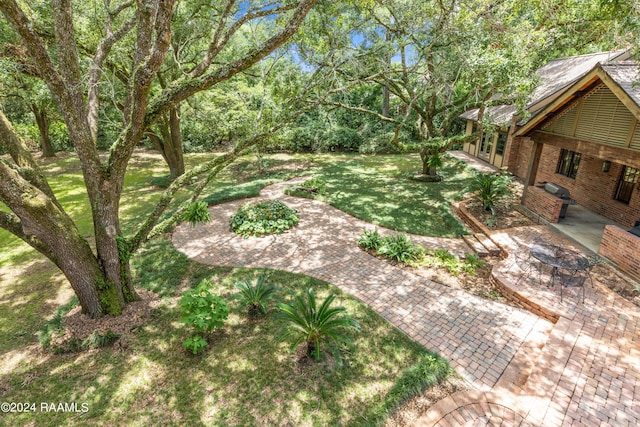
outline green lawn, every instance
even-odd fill
[[[0,266],[0,402],[87,402],[88,413],[46,413],[0,414],[0,425],[107,425],[377,425],[406,391],[437,381],[449,372],[445,361],[430,358],[429,353],[394,328],[367,307],[327,283],[304,276],[284,272],[210,267],[192,262],[173,249],[167,236],[151,242],[132,260],[137,286],[156,292],[164,301],[153,313],[153,319],[135,331],[127,349],[106,349],[59,355],[41,351],[36,335],[43,325],[72,295],[64,278],[52,264],[13,236],[0,230]],[[211,202],[254,195],[266,184],[295,175],[316,174],[326,180],[331,203],[355,215],[401,230],[457,235],[463,227],[443,218],[445,201],[458,196],[463,178],[454,175],[459,165],[444,169],[453,182],[441,183],[447,194],[428,204],[429,185],[405,180],[404,175],[418,167],[417,156],[298,155],[267,155],[267,171],[258,171],[253,158],[242,159],[219,177],[205,193]],[[282,325],[268,316],[262,321],[249,321],[238,303],[231,300],[231,316],[204,356],[191,356],[180,347],[188,332],[180,322],[177,301],[181,291],[208,277],[225,300],[234,293],[233,281],[263,273],[281,288],[279,295],[282,300],[313,286],[320,298],[334,292],[338,299],[360,323],[363,329],[352,337],[356,348],[344,355],[344,365],[339,367],[329,360],[317,364],[300,365],[286,343],[278,341]],[[162,190],[148,186],[152,178],[167,172],[159,158],[136,153],[127,177],[127,191],[123,198],[123,228],[130,231],[138,218],[148,212]],[[56,192],[85,235],[91,235],[91,219],[76,160],[70,157],[49,162],[45,167]],[[433,377],[401,380],[402,373],[424,360],[432,367]],[[195,164],[212,155],[190,155],[187,162]],[[416,208],[412,215],[403,211]]]
[[[452,158],[447,158],[446,165],[439,171],[444,181],[437,183],[426,183],[407,179],[419,170],[419,160],[417,155],[385,155],[367,156],[352,154],[313,155],[318,166],[310,170],[314,176],[323,180],[326,184],[326,194],[323,198],[326,202],[352,215],[369,222],[402,232],[439,237],[458,237],[466,233],[464,226],[451,214],[450,203],[461,199],[467,179],[471,176],[464,164]]]

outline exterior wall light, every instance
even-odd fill
[[[603,172],[607,172],[610,170],[611,162],[607,160],[604,160],[602,163],[601,171]]]

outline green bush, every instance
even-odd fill
[[[445,268],[451,275],[456,276],[462,273],[469,275],[474,275],[477,273],[477,269],[483,267],[485,263],[475,254],[467,254],[464,259],[461,260],[458,256],[453,255],[445,249],[441,248],[428,252],[423,261],[425,265],[436,268]]]
[[[382,244],[383,239],[381,235],[376,228],[373,231],[369,230],[363,230],[363,231],[358,241],[359,246],[366,250],[373,250],[377,251]]]
[[[298,224],[299,219],[295,210],[288,207],[282,202],[277,200],[254,203],[250,202],[241,206],[236,213],[230,220],[230,226],[232,231],[245,237],[253,235],[257,236],[269,234],[280,234]]]
[[[397,234],[385,236],[377,251],[378,253],[396,261],[407,264],[421,260],[424,255],[424,251],[422,247],[416,244],[405,234]]]
[[[409,368],[397,379],[392,388],[387,395],[385,401],[385,408],[387,412],[391,412],[407,400],[421,393],[426,389],[441,382],[454,372],[446,360],[434,353],[427,352],[427,354],[422,357],[419,362]]]
[[[464,259],[462,267],[463,272],[468,275],[472,276],[476,274],[478,269],[484,267],[485,261],[480,258],[477,254],[467,254]]]
[[[292,337],[294,341],[291,346],[292,350],[305,341],[307,346],[307,355],[317,361],[321,359],[321,345],[325,344],[337,360],[340,360],[339,346],[343,344],[350,345],[351,341],[347,333],[350,330],[358,330],[360,326],[356,320],[347,315],[345,307],[330,307],[335,298],[333,294],[328,297],[318,307],[313,289],[307,289],[306,298],[296,296],[293,305],[282,303],[278,305],[280,311],[276,317],[285,321],[290,325],[281,336],[282,340]]]
[[[241,292],[235,297],[240,299],[248,308],[249,316],[254,317],[260,314],[265,314],[267,311],[267,304],[269,300],[273,298],[276,288],[273,286],[266,283],[266,279],[264,275],[259,275],[254,286],[249,279],[237,282],[233,285]]]
[[[466,192],[472,193],[472,199],[482,205],[485,210],[491,211],[492,215],[496,215],[496,207],[512,194],[510,186],[512,180],[507,176],[494,173],[477,173],[466,188]]]
[[[307,189],[313,190],[319,194],[326,194],[326,185],[325,181],[319,178],[314,177],[310,179],[303,182],[300,186]]]
[[[229,314],[229,308],[226,302],[220,297],[212,293],[210,283],[204,278],[195,288],[184,292],[180,301],[181,319],[184,324],[195,329],[196,335],[186,339],[183,343],[183,347],[192,351],[195,355],[206,347],[206,339],[199,334],[210,333],[223,325]]]
[[[183,219],[188,222],[193,226],[194,226],[200,223],[205,223],[211,221],[210,215],[208,211],[208,204],[204,201],[195,201],[188,206],[183,215]]]

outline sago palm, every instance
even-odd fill
[[[482,204],[484,209],[491,212],[494,216],[496,213],[496,206],[503,200],[511,195],[510,185],[511,181],[507,176],[500,175],[493,173],[479,173],[472,178],[465,191],[473,194],[473,199]]]
[[[253,317],[267,312],[267,302],[272,298],[276,288],[273,286],[266,283],[266,279],[264,275],[260,275],[257,279],[254,286],[249,279],[237,282],[233,285],[241,292],[236,297],[242,300],[243,303],[247,305],[248,309],[249,315]]]
[[[288,322],[288,327],[283,334],[282,339],[293,337],[294,341],[290,348],[294,349],[301,343],[306,341],[307,349],[307,355],[316,361],[320,359],[322,343],[326,345],[339,358],[339,344],[351,344],[347,331],[359,329],[359,323],[354,319],[347,315],[345,307],[330,307],[335,298],[333,294],[327,297],[318,307],[313,289],[308,289],[305,296],[297,296],[291,305],[283,303],[279,304],[279,311],[277,317]]]

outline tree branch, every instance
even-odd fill
[[[184,78],[176,81],[151,102],[144,122],[147,126],[157,120],[158,116],[192,95],[208,88],[220,82],[228,79],[252,66],[286,42],[297,30],[304,20],[310,9],[316,4],[318,0],[301,0],[296,7],[292,16],[282,30],[268,39],[259,47],[251,50],[246,56],[216,70],[196,78]]]

